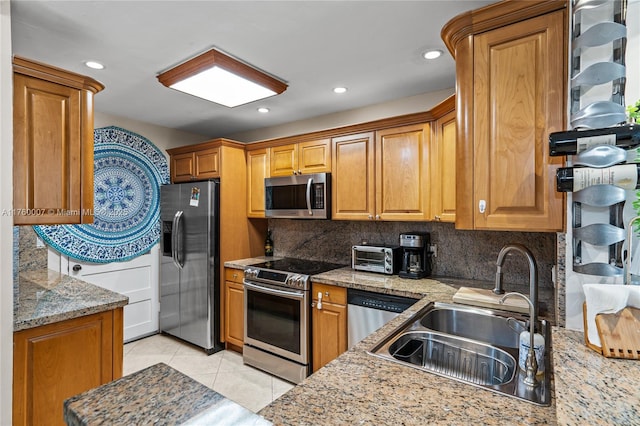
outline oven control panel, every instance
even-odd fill
[[[244,272],[244,276],[245,280],[264,283],[298,289],[307,290],[309,285],[309,276],[304,274],[298,274],[261,269],[253,268],[247,268]]]

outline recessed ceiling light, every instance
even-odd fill
[[[98,62],[94,61],[86,61],[85,64],[88,67],[94,69],[100,70],[105,68],[106,67],[102,64]]]
[[[333,89],[334,93],[341,94],[346,92],[347,90],[347,88],[345,87],[336,87]]]
[[[257,109],[258,112],[263,113],[267,113],[271,110],[270,109],[265,107],[261,107]]]
[[[441,50],[435,49],[433,50],[429,50],[424,53],[423,56],[426,59],[435,59],[441,56],[443,52]]]

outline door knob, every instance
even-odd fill
[[[80,271],[82,268],[82,266],[78,264],[75,264],[72,268],[73,271],[76,272]]]

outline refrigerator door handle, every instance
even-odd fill
[[[183,211],[177,211],[174,216],[173,221],[171,241],[172,253],[172,258],[174,263],[178,269],[183,269],[184,264],[180,258],[182,249],[182,231],[180,230],[180,226],[182,221]]]
[[[311,191],[313,183],[313,178],[309,178],[307,183],[306,194],[306,202],[309,215],[312,216],[313,214],[311,203]]]

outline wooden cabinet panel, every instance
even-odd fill
[[[195,175],[197,180],[201,180],[215,178],[220,176],[219,166],[220,167],[220,148],[213,148],[194,152],[195,160]]]
[[[102,85],[89,78],[25,59],[14,57],[14,90],[13,98],[14,120],[14,197],[13,206],[16,212],[14,219],[14,225],[37,224],[72,224],[91,223],[93,219],[93,94],[103,89]]]
[[[332,219],[353,220],[366,220],[373,219],[375,208],[374,173],[374,133],[364,133],[348,136],[332,138]]]
[[[270,176],[292,176],[298,169],[298,153],[297,144],[293,144],[289,145],[281,146],[271,148],[270,159]]]
[[[320,285],[313,283],[312,288],[313,295],[312,324],[312,336],[313,370],[314,372],[347,350],[347,321],[346,288],[327,285]],[[319,292],[323,294],[322,305],[322,309],[318,308],[318,301],[317,296]],[[326,300],[331,300],[336,302],[330,302]],[[324,293],[328,293],[327,297]]]
[[[327,139],[316,140],[274,147],[270,148],[270,176],[289,176],[295,174],[305,174],[327,172],[331,172],[331,141]]]
[[[13,425],[64,425],[63,416],[63,401],[67,398],[121,377],[122,373],[123,343],[122,338],[122,308],[21,331],[14,333]]]
[[[225,341],[242,349],[244,338],[244,284],[226,280],[225,303]]]
[[[564,195],[555,191],[555,171],[563,162],[562,157],[549,157],[548,152],[548,134],[563,129],[565,117],[566,33],[566,11],[562,3],[547,2],[548,6],[561,10],[541,15],[521,16],[517,22],[488,30],[482,22],[475,20],[473,25],[478,27],[478,32],[456,41],[457,107],[457,153],[458,163],[456,211],[456,228],[461,229],[525,230],[530,231],[560,231],[564,229]],[[522,9],[523,13],[535,14],[537,2],[514,2],[509,7]],[[486,206],[484,212],[478,207],[482,204]],[[487,8],[481,13],[488,13],[493,9]]]
[[[265,218],[265,203],[264,178],[269,177],[270,161],[270,150],[267,148],[262,149],[247,151],[247,217]]]
[[[455,111],[451,111],[437,120],[433,126],[432,138],[430,146],[431,166],[431,210],[434,220],[445,222],[455,222],[456,214],[456,118]]]
[[[171,179],[174,183],[191,181],[193,176],[195,175],[194,158],[193,153],[187,153],[183,154],[178,154],[171,157]]]
[[[376,216],[383,220],[424,220],[429,218],[429,209],[428,142],[430,137],[429,124],[381,130],[376,133]]]
[[[331,143],[330,139],[322,139],[319,140],[303,142],[298,144],[298,172],[303,174],[329,172],[331,171]]]
[[[220,176],[220,150],[217,146],[216,148],[204,149],[172,155],[171,158],[171,179],[173,183],[188,182],[216,178]]]

